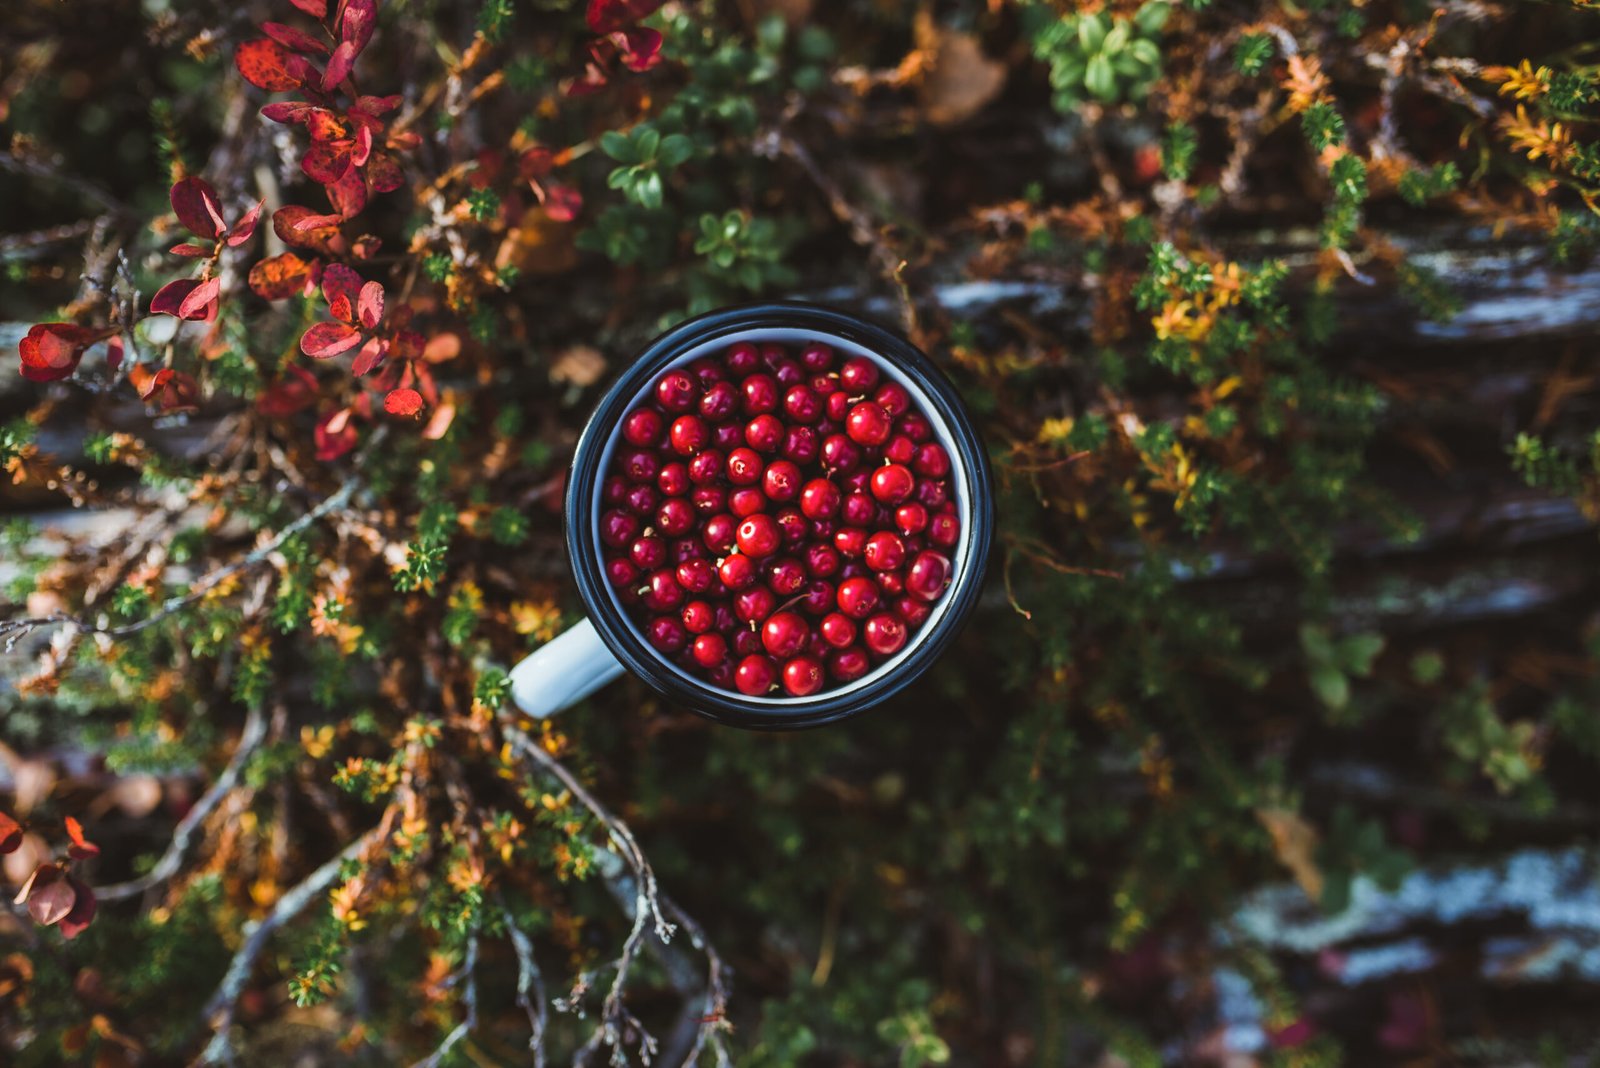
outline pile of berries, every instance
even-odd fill
[[[719,354],[661,374],[648,401],[626,414],[612,464],[603,481],[600,529],[606,575],[654,648],[709,683],[750,696],[811,695],[858,678],[902,649],[946,591],[961,526],[950,481],[951,459],[904,386],[883,376],[873,360],[857,356],[840,361],[829,345],[808,342],[795,353],[781,345],[738,342]]]

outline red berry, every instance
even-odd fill
[[[722,664],[726,661],[728,654],[727,642],[720,634],[710,633],[702,633],[694,639],[691,648],[691,656],[701,667],[712,668]]]
[[[736,537],[741,552],[752,557],[759,558],[770,555],[778,549],[781,541],[781,532],[775,520],[763,513],[746,517],[737,528]]]
[[[860,356],[847,359],[840,370],[841,385],[852,394],[864,394],[873,388],[879,380],[880,375],[877,366],[871,361]]]
[[[823,579],[814,579],[805,585],[803,595],[798,604],[800,609],[810,615],[821,616],[831,613],[836,605],[836,591],[834,585]]]
[[[666,653],[673,653],[682,649],[687,641],[687,633],[678,619],[670,616],[660,616],[651,620],[646,632],[647,639],[654,648]]]
[[[767,466],[763,475],[762,488],[769,499],[776,502],[788,502],[801,493],[803,475],[797,464],[787,460],[777,460]]]
[[[699,410],[701,415],[714,423],[721,423],[727,421],[738,411],[740,403],[740,389],[730,382],[720,381],[710,386],[699,401]]]
[[[640,522],[637,516],[623,510],[610,510],[601,515],[599,535],[603,543],[613,547],[620,548],[628,544],[637,534],[640,528]]]
[[[932,610],[929,604],[918,599],[908,594],[904,594],[894,599],[893,608],[906,622],[909,627],[914,628],[920,627],[931,614]]]
[[[930,508],[938,508],[947,502],[948,498],[946,482],[938,480],[925,478],[917,480],[915,488],[915,494],[917,501]]]
[[[824,617],[819,624],[818,630],[824,641],[835,648],[846,648],[855,641],[858,628],[856,622],[847,616],[837,612],[832,612]]]
[[[760,357],[763,364],[770,369],[774,369],[787,358],[786,350],[783,346],[775,342],[768,342],[760,345]]]
[[[718,566],[718,574],[721,581],[727,589],[737,591],[748,587],[755,582],[757,575],[755,564],[749,557],[735,554],[724,558]]]
[[[809,464],[817,458],[819,450],[818,439],[815,431],[810,426],[790,427],[786,432],[780,451],[784,457],[798,464]]]
[[[800,492],[800,509],[806,517],[815,520],[829,519],[836,515],[842,501],[842,496],[837,486],[827,479],[817,478],[806,483]]]
[[[628,559],[621,557],[612,557],[606,561],[605,566],[607,577],[612,586],[619,588],[625,588],[633,586],[638,582],[639,570]]]
[[[811,575],[820,578],[827,578],[837,573],[842,563],[839,552],[830,545],[815,543],[807,547],[805,560],[808,571]]]
[[[795,385],[785,393],[783,404],[784,413],[792,421],[805,424],[815,423],[822,415],[823,402],[813,390],[804,385]]]
[[[823,665],[811,657],[802,656],[790,660],[783,666],[782,673],[783,688],[791,695],[799,697],[808,696],[818,691],[824,683]]]
[[[711,589],[717,582],[716,569],[709,560],[702,558],[684,560],[676,566],[675,575],[680,587],[691,593],[703,593]]]
[[[837,600],[840,611],[846,615],[858,619],[867,618],[877,607],[880,600],[880,592],[878,587],[872,580],[862,577],[855,577],[846,579],[838,585]]]
[[[754,487],[743,487],[733,491],[728,497],[729,509],[733,514],[741,519],[763,511],[767,502],[766,498],[762,491]]]
[[[808,635],[808,628],[802,616],[792,611],[783,611],[769,616],[761,627],[761,637],[764,648],[772,656],[785,659],[794,655],[802,649]]]
[[[667,546],[663,538],[653,534],[648,534],[634,540],[630,547],[630,557],[636,566],[645,571],[652,571],[662,566],[667,560]]]
[[[883,445],[889,437],[891,426],[890,418],[881,407],[872,402],[860,402],[850,409],[845,420],[845,431],[849,438],[858,445],[872,447]]]
[[[602,501],[607,504],[616,505],[623,503],[630,484],[628,480],[619,476],[609,476],[602,484]]]
[[[806,583],[806,574],[804,566],[797,560],[791,557],[777,558],[769,564],[766,573],[769,588],[780,597],[788,597],[800,591]]]
[[[802,367],[794,360],[784,359],[773,366],[773,377],[779,388],[785,391],[805,381],[805,373]]]
[[[868,654],[859,645],[833,652],[828,658],[828,672],[833,678],[842,683],[853,681],[865,675],[871,666]]]
[[[825,467],[835,472],[846,473],[854,470],[861,461],[861,450],[845,435],[835,434],[824,439],[821,448],[821,457]]]
[[[641,484],[635,485],[631,484],[624,499],[625,506],[636,515],[649,516],[659,507],[660,499],[659,493],[653,486]]]
[[[865,530],[855,527],[845,527],[836,531],[834,538],[834,546],[837,551],[847,557],[858,557],[863,554],[868,536]]]
[[[783,541],[787,546],[797,546],[805,541],[810,531],[810,524],[798,509],[790,507],[778,512],[777,521]]]
[[[714,515],[705,522],[702,533],[703,540],[707,549],[714,553],[727,553],[736,543],[736,534],[737,522],[734,516],[728,514]]]
[[[916,453],[916,444],[908,437],[902,434],[897,434],[889,439],[884,449],[884,458],[894,464],[909,464]]]
[[[864,528],[872,524],[877,512],[877,504],[867,493],[855,492],[845,496],[840,513],[841,520],[847,525]]]
[[[650,574],[648,588],[644,596],[646,606],[654,611],[665,612],[677,609],[684,601],[684,590],[678,583],[672,570],[662,569]]]
[[[660,441],[663,425],[662,416],[651,408],[639,408],[630,413],[623,422],[622,437],[631,444],[640,447],[652,447]]]
[[[881,613],[868,619],[863,629],[863,639],[869,650],[880,656],[887,657],[896,653],[906,644],[908,633],[905,624],[899,617],[888,613]]]
[[[906,388],[897,382],[887,382],[880,386],[874,394],[872,399],[892,418],[898,417],[908,411],[912,402]]]
[[[877,574],[877,581],[880,588],[885,595],[891,598],[903,594],[905,577],[904,572],[896,570],[884,570]]]
[[[761,453],[771,453],[776,452],[784,440],[785,429],[782,423],[775,415],[763,414],[755,417],[745,426],[745,439],[748,446]]]
[[[685,628],[691,634],[702,635],[714,629],[715,611],[707,601],[697,600],[688,603],[682,609],[681,618]]]
[[[710,439],[710,432],[703,420],[698,415],[683,415],[674,420],[669,431],[669,438],[674,451],[683,456],[694,456],[706,447]]]
[[[765,696],[776,682],[777,670],[770,658],[758,655],[748,655],[738,663],[734,673],[734,683],[739,692],[748,696]]]
[[[727,465],[727,474],[729,481],[736,485],[745,486],[753,485],[759,482],[764,472],[764,462],[756,451],[747,447],[739,447],[728,454]]]
[[[722,453],[715,449],[703,449],[688,462],[688,471],[691,482],[701,486],[712,486],[721,481],[726,469],[726,462]]]
[[[801,363],[808,370],[814,372],[825,372],[833,365],[834,353],[830,346],[820,342],[810,342],[802,350],[800,356]]]
[[[730,374],[743,377],[755,371],[760,365],[759,349],[754,344],[747,342],[738,342],[731,346],[725,356],[725,364]]]
[[[670,556],[675,566],[694,560],[706,559],[707,554],[706,550],[701,542],[691,534],[690,536],[674,540],[670,547]]]
[[[735,617],[743,623],[760,623],[775,610],[777,603],[775,595],[766,587],[757,585],[739,591],[733,596],[732,607]]]
[[[919,533],[927,527],[928,521],[928,514],[925,506],[918,503],[912,502],[900,506],[896,509],[894,517],[896,525],[903,533],[910,535]]]
[[[908,411],[898,419],[897,428],[898,432],[917,444],[929,441],[932,435],[931,425],[926,418],[916,411]]]
[[[645,449],[633,449],[622,453],[621,464],[623,474],[630,480],[637,483],[646,483],[654,481],[660,469],[660,459],[654,451]]]
[[[938,512],[928,521],[927,536],[930,543],[945,548],[953,548],[959,540],[960,527],[959,520],[953,512]]]
[[[669,537],[678,537],[688,532],[695,524],[694,509],[684,498],[674,498],[663,502],[656,515],[656,526]]]
[[[907,592],[924,601],[933,602],[943,593],[950,574],[950,561],[948,557],[931,550],[924,550],[914,557],[908,569],[905,584]]]
[[[692,484],[689,478],[687,466],[680,462],[674,461],[661,467],[656,479],[656,484],[662,493],[670,497],[683,496],[688,492]]]
[[[760,373],[747,376],[741,384],[744,411],[749,416],[772,412],[778,407],[779,399],[778,385],[771,376]]]
[[[703,357],[692,361],[686,368],[703,385],[707,386],[725,379],[726,375],[721,365],[711,358]]]
[[[944,447],[936,442],[929,442],[919,446],[912,465],[917,474],[928,478],[941,479],[949,475],[951,468],[949,457]]]
[[[699,387],[694,377],[685,370],[675,369],[664,374],[657,385],[656,392],[657,402],[668,412],[679,413],[689,411],[697,402],[699,395]]]
[[[716,448],[726,451],[741,447],[744,443],[744,435],[743,424],[737,421],[728,421],[716,425],[712,437],[712,441]]]
[[[893,533],[886,531],[881,531],[869,536],[864,549],[863,558],[866,564],[871,570],[880,572],[895,571],[905,562],[905,547],[901,539]]]
[[[915,488],[916,482],[909,468],[897,463],[892,463],[879,468],[872,472],[869,483],[872,495],[879,501],[891,505],[897,505],[910,497]]]

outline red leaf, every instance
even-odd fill
[[[327,55],[331,49],[327,44],[296,28],[278,22],[263,22],[261,26],[262,31],[270,38],[289,49],[296,52]]]
[[[310,372],[296,365],[289,365],[280,379],[265,389],[258,397],[256,404],[259,412],[269,418],[286,418],[308,407],[315,401],[318,389],[317,381]]]
[[[364,344],[353,362],[351,370],[355,377],[365,376],[381,364],[389,352],[389,344],[381,338],[372,337]]]
[[[244,78],[252,84],[269,91],[286,91],[301,87],[304,79],[295,72],[303,64],[295,64],[293,54],[278,42],[265,38],[240,43],[235,52],[236,67]]]
[[[0,812],[0,854],[8,854],[13,852],[22,844],[24,833],[20,824],[7,814]]]
[[[638,72],[650,70],[660,62],[660,51],[663,37],[659,31],[647,28],[635,27],[624,32],[619,43],[624,63],[629,69]]]
[[[544,207],[547,214],[553,221],[566,222],[574,220],[584,204],[582,196],[574,187],[555,184],[547,185]]]
[[[107,363],[109,368],[115,372],[120,367],[124,357],[124,339],[120,336],[115,336],[109,339],[107,346]]]
[[[356,47],[351,41],[345,40],[334,49],[322,78],[322,89],[326,92],[332,92],[350,73],[353,67],[357,51]]]
[[[293,224],[293,229],[300,232],[319,230],[336,227],[344,221],[344,216],[336,214],[326,214],[324,215],[308,215],[300,219]]]
[[[76,893],[69,881],[61,878],[59,869],[53,867],[35,872],[35,881],[27,900],[28,910],[36,922],[44,926],[56,925],[71,912],[76,900]],[[42,874],[46,871],[55,873],[47,877]]]
[[[368,260],[375,256],[382,247],[382,240],[372,235],[363,235],[352,243],[351,250],[354,256],[362,260]]]
[[[319,19],[325,19],[327,14],[327,5],[326,0],[289,0],[295,7],[312,16]]]
[[[375,29],[377,10],[377,0],[347,0],[343,7],[340,29],[341,41],[352,44],[355,53],[359,54],[367,45]]]
[[[388,153],[375,150],[369,159],[366,168],[367,179],[373,191],[379,193],[386,193],[399,188],[403,183],[403,175],[397,159]]]
[[[220,278],[214,277],[201,283],[184,297],[179,307],[179,317],[188,320],[199,320],[207,317],[207,307],[216,300],[220,292]]]
[[[179,181],[170,188],[170,199],[174,211],[185,228],[197,236],[214,239],[225,229],[220,204],[214,190],[204,179],[191,177]]]
[[[230,247],[236,247],[249,240],[257,229],[265,200],[261,200],[244,214],[228,235],[226,242]]]
[[[523,152],[519,158],[518,167],[522,178],[531,182],[548,176],[553,168],[553,154],[547,146],[537,145]]]
[[[362,337],[358,331],[342,323],[334,322],[323,322],[314,325],[302,336],[300,346],[303,353],[317,359],[327,359],[338,355],[361,343]]]
[[[324,189],[330,203],[342,217],[347,218],[357,215],[366,205],[369,197],[368,182],[362,170],[352,167],[340,181],[325,185]]]
[[[160,288],[152,298],[150,305],[151,314],[164,314],[182,318],[187,318],[182,311],[182,306],[191,293],[200,286],[200,281],[193,279],[177,279]]]
[[[323,418],[315,428],[314,437],[317,449],[317,459],[325,462],[334,460],[347,453],[355,447],[358,438],[357,429],[349,423],[349,409],[340,409]]]
[[[290,124],[306,122],[309,113],[327,110],[303,101],[286,101],[265,105],[259,110],[263,117],[276,122]]]
[[[378,281],[368,281],[361,288],[358,298],[358,316],[362,326],[369,330],[376,329],[383,316],[385,292],[383,287]]]
[[[163,411],[190,410],[197,407],[198,385],[191,375],[166,368],[151,372],[148,366],[140,364],[129,369],[129,380],[145,401],[158,404]]]
[[[253,292],[267,301],[282,300],[304,292],[311,275],[312,265],[293,252],[287,252],[258,262],[249,271],[248,283]]]
[[[341,236],[336,226],[326,221],[336,217],[320,215],[309,208],[299,205],[287,205],[274,213],[273,228],[278,237],[290,246],[311,249],[325,255],[333,255],[337,251],[334,246]]]
[[[321,142],[344,141],[349,140],[349,126],[330,110],[323,108],[313,108],[300,118],[313,141]]]
[[[185,257],[196,258],[208,256],[213,250],[188,243],[181,243],[169,249],[170,253]]]
[[[355,138],[355,148],[352,154],[352,162],[354,166],[361,167],[366,164],[371,155],[373,145],[371,129],[365,126],[359,126],[356,131]]]
[[[68,850],[70,856],[76,859],[85,859],[98,855],[100,851],[99,847],[85,838],[81,824],[75,817],[65,817],[64,823],[70,842]]]
[[[92,889],[75,877],[69,875],[66,880],[73,890],[75,895],[73,906],[67,915],[60,920],[59,928],[64,938],[70,940],[83,932],[92,921],[96,913],[97,903]]]
[[[411,388],[402,388],[390,391],[385,398],[384,407],[389,414],[400,416],[412,416],[418,413],[423,407],[423,400],[421,394]]]
[[[344,323],[353,325],[357,322],[356,307],[363,285],[363,280],[353,269],[342,264],[331,264],[324,271],[322,282],[323,295],[334,317]]]
[[[337,182],[346,176],[352,166],[353,142],[343,141],[314,143],[304,155],[301,166],[304,173],[315,181],[325,185]]]
[[[68,378],[76,369],[86,348],[98,341],[114,335],[116,331],[108,329],[92,329],[68,323],[46,323],[32,326],[27,334],[19,343],[23,377],[32,381],[53,381]]]
[[[661,6],[662,0],[590,0],[586,14],[587,23],[592,31],[598,34],[605,34],[621,29],[651,14]]]
[[[398,107],[404,98],[398,94],[383,96],[360,96],[350,110],[353,117],[357,114],[374,119]]]

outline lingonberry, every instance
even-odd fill
[[[762,487],[768,499],[777,502],[787,502],[794,499],[801,492],[803,476],[798,465],[789,460],[777,460],[767,466],[763,474]]]
[[[917,445],[911,439],[903,434],[894,434],[884,448],[884,458],[894,464],[909,464],[915,455]]]
[[[654,534],[647,534],[633,540],[630,547],[630,557],[633,563],[643,571],[652,571],[662,566],[666,561],[668,548],[664,539]]]
[[[695,525],[695,515],[692,507],[684,498],[676,497],[663,502],[656,514],[656,526],[669,537],[678,537],[686,533]]]
[[[756,484],[761,479],[765,466],[761,457],[753,448],[741,447],[733,450],[728,454],[726,468],[728,480],[737,486],[747,486]]]
[[[805,516],[814,520],[830,519],[837,514],[843,499],[838,487],[828,479],[816,478],[806,483],[800,493],[800,509]]]
[[[776,596],[766,586],[754,585],[736,593],[732,601],[733,612],[740,621],[746,623],[759,623],[772,613],[777,605]]]
[[[783,403],[784,414],[793,422],[807,424],[815,423],[822,416],[822,401],[812,389],[804,385],[795,385],[785,393]],[[650,444],[646,442],[637,444]]]
[[[722,635],[714,633],[702,633],[695,638],[691,647],[691,655],[697,664],[706,668],[714,668],[724,663],[728,655],[727,641]]]
[[[656,478],[656,485],[663,494],[670,497],[684,496],[689,490],[692,484],[689,478],[687,467],[684,463],[673,461],[662,466]]]
[[[738,410],[740,402],[740,390],[732,382],[720,381],[710,386],[701,398],[699,404],[700,415],[714,423],[724,422],[731,418]]]
[[[636,483],[648,483],[655,479],[661,467],[659,456],[656,452],[646,449],[632,449],[623,453],[621,467],[622,473],[630,480]]]
[[[782,671],[782,681],[784,689],[792,696],[808,696],[820,690],[824,682],[824,674],[822,664],[812,657],[803,656],[793,658],[784,664]]]
[[[699,635],[709,632],[713,629],[715,620],[715,611],[709,603],[703,600],[694,600],[684,605],[680,616],[685,628],[689,633]]]
[[[736,544],[737,519],[733,516],[725,513],[713,516],[704,523],[702,535],[706,548],[715,553],[726,553]]]
[[[897,570],[905,561],[905,547],[900,537],[890,531],[880,531],[868,537],[863,554],[864,563],[873,571],[886,572]]]
[[[851,394],[843,388],[837,388],[824,398],[824,413],[826,421],[837,426],[843,424],[852,404]]]
[[[739,692],[748,696],[765,696],[775,683],[777,672],[774,663],[767,657],[753,654],[742,658],[734,672],[734,682]]]
[[[871,663],[866,651],[859,646],[852,646],[832,653],[828,658],[828,669],[830,676],[841,683],[851,682],[865,675],[870,668]]]
[[[824,641],[835,648],[846,648],[856,640],[858,625],[849,617],[838,612],[833,612],[823,617],[817,628]]]
[[[930,543],[945,548],[953,548],[959,540],[960,525],[957,516],[952,512],[941,511],[930,518],[927,530],[927,536]]]
[[[629,488],[623,503],[627,509],[637,515],[644,516],[652,515],[659,506],[660,502],[660,496],[657,490],[652,486],[644,484],[632,484]]]
[[[783,557],[775,560],[767,567],[766,577],[769,588],[779,597],[789,597],[800,591],[806,584],[806,572],[804,566],[797,560],[791,557]]]
[[[765,507],[767,502],[765,496],[761,490],[754,487],[742,487],[733,491],[728,498],[730,511],[739,518],[744,518],[762,511]]]
[[[837,530],[834,535],[834,548],[845,557],[854,558],[863,554],[868,536],[866,531],[857,527],[844,527]]]
[[[704,516],[711,516],[724,511],[726,507],[727,495],[726,491],[720,487],[714,486],[699,486],[691,493],[690,500],[697,515]]]
[[[791,427],[786,431],[781,450],[784,457],[798,464],[805,465],[812,463],[818,456],[819,449],[817,433],[810,426]]]
[[[678,619],[670,616],[659,616],[652,619],[647,629],[647,638],[652,646],[665,653],[675,653],[682,649],[687,641],[687,633]]]
[[[810,342],[803,347],[800,356],[801,363],[808,370],[814,372],[824,372],[831,368],[834,358],[834,354],[832,348],[824,343],[818,342]]]
[[[682,456],[695,457],[706,447],[710,439],[710,432],[705,422],[698,415],[682,415],[673,421],[669,431],[669,439],[673,450]]]
[[[891,505],[898,505],[910,497],[916,486],[916,481],[910,469],[901,464],[892,463],[873,470],[869,483],[872,495],[877,501]]]
[[[735,554],[724,558],[718,566],[719,579],[728,590],[737,591],[748,587],[756,580],[757,574],[755,563],[747,556]]]
[[[640,528],[640,520],[635,514],[620,510],[611,510],[602,514],[600,525],[600,539],[607,545],[620,548],[628,544],[637,534]]]
[[[712,439],[713,443],[718,449],[726,451],[741,447],[744,442],[744,429],[742,424],[736,421],[730,421],[715,425]]]
[[[849,438],[857,444],[866,447],[882,446],[888,439],[891,429],[891,423],[889,417],[881,407],[874,402],[864,401],[853,406],[847,414],[845,421],[845,431]]]
[[[905,623],[897,616],[886,612],[875,615],[868,619],[863,629],[863,640],[871,652],[884,657],[891,656],[899,651],[906,644],[908,633]]]
[[[747,416],[773,412],[778,406],[779,392],[777,384],[771,376],[763,373],[756,373],[745,378],[740,386],[743,399],[743,408]]]
[[[907,571],[905,586],[908,593],[924,601],[932,602],[942,595],[950,573],[950,561],[948,557],[931,550],[924,550],[914,557]]]
[[[878,383],[880,376],[878,368],[871,360],[858,356],[847,359],[840,369],[840,379],[844,388],[852,394],[865,394]]]
[[[622,437],[629,443],[638,447],[652,447],[659,443],[663,427],[663,419],[658,412],[650,408],[639,408],[630,413],[623,422]]]
[[[887,382],[880,386],[874,394],[872,399],[892,418],[900,416],[909,410],[911,403],[911,398],[906,388],[897,382]]]
[[[746,517],[739,525],[736,532],[736,537],[740,551],[748,556],[759,558],[770,555],[778,549],[781,541],[781,532],[776,521],[771,517],[764,514],[757,514]]]
[[[656,395],[658,403],[668,412],[680,413],[689,411],[699,399],[699,387],[693,376],[683,369],[674,369],[664,374],[657,384]]]
[[[706,558],[692,558],[679,563],[675,570],[675,575],[680,587],[691,593],[704,593],[711,589],[717,581],[715,566]]]
[[[912,535],[920,533],[928,526],[928,513],[926,507],[918,503],[913,502],[900,505],[895,511],[894,518],[897,527],[903,534]]]
[[[853,577],[846,579],[839,584],[837,592],[837,601],[839,610],[848,616],[858,619],[866,618],[877,608],[880,601],[880,592],[876,583],[866,577]]]
[[[809,629],[803,617],[794,611],[781,611],[769,616],[761,626],[762,645],[771,656],[786,659],[793,656],[801,650],[805,643]]]
[[[760,366],[759,348],[750,342],[738,342],[731,346],[725,356],[725,364],[730,374],[741,377],[748,376]]]

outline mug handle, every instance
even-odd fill
[[[611,652],[590,620],[586,618],[523,659],[510,672],[512,700],[526,715],[540,719],[549,717],[571,706],[620,676],[626,670]]]

